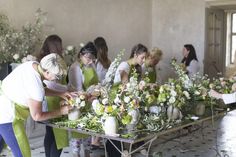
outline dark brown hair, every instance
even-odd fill
[[[97,37],[94,41],[95,46],[97,50],[97,57],[98,61],[102,64],[105,69],[108,69],[111,63],[111,62],[108,57],[108,49],[105,39],[102,37]]]
[[[62,43],[62,39],[57,35],[52,35],[48,36],[45,40],[41,49],[38,55],[37,56],[37,60],[39,61],[45,56],[52,53],[55,53],[61,56],[62,58],[62,50],[63,52]]]

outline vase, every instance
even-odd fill
[[[140,113],[138,109],[130,109],[128,112],[128,116],[129,114],[132,118],[131,122],[130,123],[126,125],[127,130],[130,131],[135,130],[140,118]]]
[[[108,118],[107,116],[103,125],[103,128],[106,135],[115,136],[117,135],[118,125],[118,121],[117,123],[116,117],[110,116],[108,116]]]
[[[80,117],[81,113],[79,109],[77,108],[75,108],[71,110],[68,114],[68,119],[71,120],[76,120]]]
[[[162,107],[158,106],[151,106],[150,105],[149,110],[150,113],[159,114],[162,112]]]
[[[182,119],[182,117],[183,117],[181,112],[178,108],[171,105],[170,105],[167,110],[167,115],[169,120],[175,120]]]
[[[198,102],[196,105],[195,110],[195,114],[198,116],[203,116],[205,112],[205,104],[202,102]]]

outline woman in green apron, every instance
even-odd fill
[[[143,65],[142,66],[142,74],[144,78],[148,79],[149,83],[156,83],[157,81],[157,77],[156,66],[162,58],[162,51],[156,47],[151,50],[151,51],[148,55]]]
[[[63,148],[68,146],[69,145],[68,138],[68,131],[67,131],[63,129],[53,128],[50,126],[46,126],[46,131],[44,141],[45,156],[48,157],[60,157]],[[62,40],[58,35],[54,34],[55,35],[50,35],[46,38],[40,51],[37,57],[39,63],[41,59],[45,56],[52,53],[56,53],[57,54],[63,58],[63,55]],[[57,81],[52,81],[44,80],[44,84],[45,84],[47,88],[61,92],[66,92],[67,90],[67,86],[65,85],[66,83],[64,75],[63,78]],[[60,107],[59,103],[61,99],[62,98],[58,97],[47,96],[43,103],[43,111],[51,111],[60,108]]]
[[[69,67],[68,78],[69,82],[68,83],[68,88],[72,91],[86,91],[91,85],[95,85],[99,82],[97,74],[95,69],[95,63],[97,55],[97,51],[93,43],[92,42],[88,42],[85,46],[80,49],[78,56],[78,60],[72,64],[70,68]],[[72,144],[73,154],[77,156],[77,155],[79,152],[79,145],[81,141],[80,141],[73,139],[72,138],[71,146]]]
[[[43,80],[55,80],[65,73],[65,67],[63,61],[59,55],[53,53],[46,56],[42,59],[40,63],[35,61],[31,61],[24,63],[19,66],[3,80],[1,85],[0,104],[0,134],[3,138],[6,143],[10,147],[12,152],[15,157],[30,157],[31,155],[29,143],[26,134],[24,124],[25,121],[30,114],[34,121],[43,121],[51,118],[55,118],[67,114],[71,108],[71,106],[62,106],[58,109],[50,112],[42,112],[42,103],[45,95],[52,96],[58,96],[64,99],[68,99],[72,95],[67,92],[58,92],[45,88],[44,89]]]
[[[141,44],[137,44],[132,48],[131,53],[129,60],[122,62],[121,62],[116,71],[114,80],[114,84],[110,93],[112,94],[110,95],[114,100],[117,91],[118,85],[121,83],[127,83],[129,80],[134,69],[138,73],[140,80],[141,78],[142,71],[141,66],[144,63],[148,50],[145,46]],[[121,155],[117,149],[109,142],[107,142],[106,147],[107,147],[108,155],[110,157],[120,157]],[[118,148],[121,150],[121,143],[118,141],[114,141],[113,139],[113,142],[116,146]]]

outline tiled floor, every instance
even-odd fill
[[[164,136],[160,137],[154,142],[149,156],[158,157],[228,157],[236,157],[236,110],[231,112],[230,112],[222,118],[220,118],[212,123],[212,121],[209,121],[203,125],[203,129],[199,129],[196,125],[197,130],[187,134],[187,130],[183,130],[179,132],[175,132],[171,134]],[[40,157],[44,156],[44,149],[41,147],[32,150],[32,157]],[[73,156],[69,147],[63,150],[61,157],[71,157]],[[91,157],[97,157],[104,156],[104,153],[101,151],[95,151],[90,154]],[[9,149],[8,151],[6,148],[0,156],[6,156],[11,157]],[[144,156],[139,153],[133,156],[138,157]],[[38,139],[38,142],[42,142],[42,139]]]

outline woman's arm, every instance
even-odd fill
[[[74,94],[76,97],[76,94],[72,92],[72,93],[65,91],[67,92],[61,92],[57,91],[47,88],[45,88],[45,95],[48,96],[58,96],[66,100],[73,97]]]
[[[118,72],[120,72],[121,82],[123,83],[127,83],[129,78],[128,79],[128,75],[125,71],[121,70]]]
[[[42,109],[42,102],[31,99],[29,99],[28,102],[29,107],[31,116],[34,119],[32,120],[38,121],[42,121],[53,118],[59,117],[59,116],[68,114],[69,110],[73,107],[69,106],[65,105],[66,106],[62,106],[58,109],[50,112],[43,112]]]

